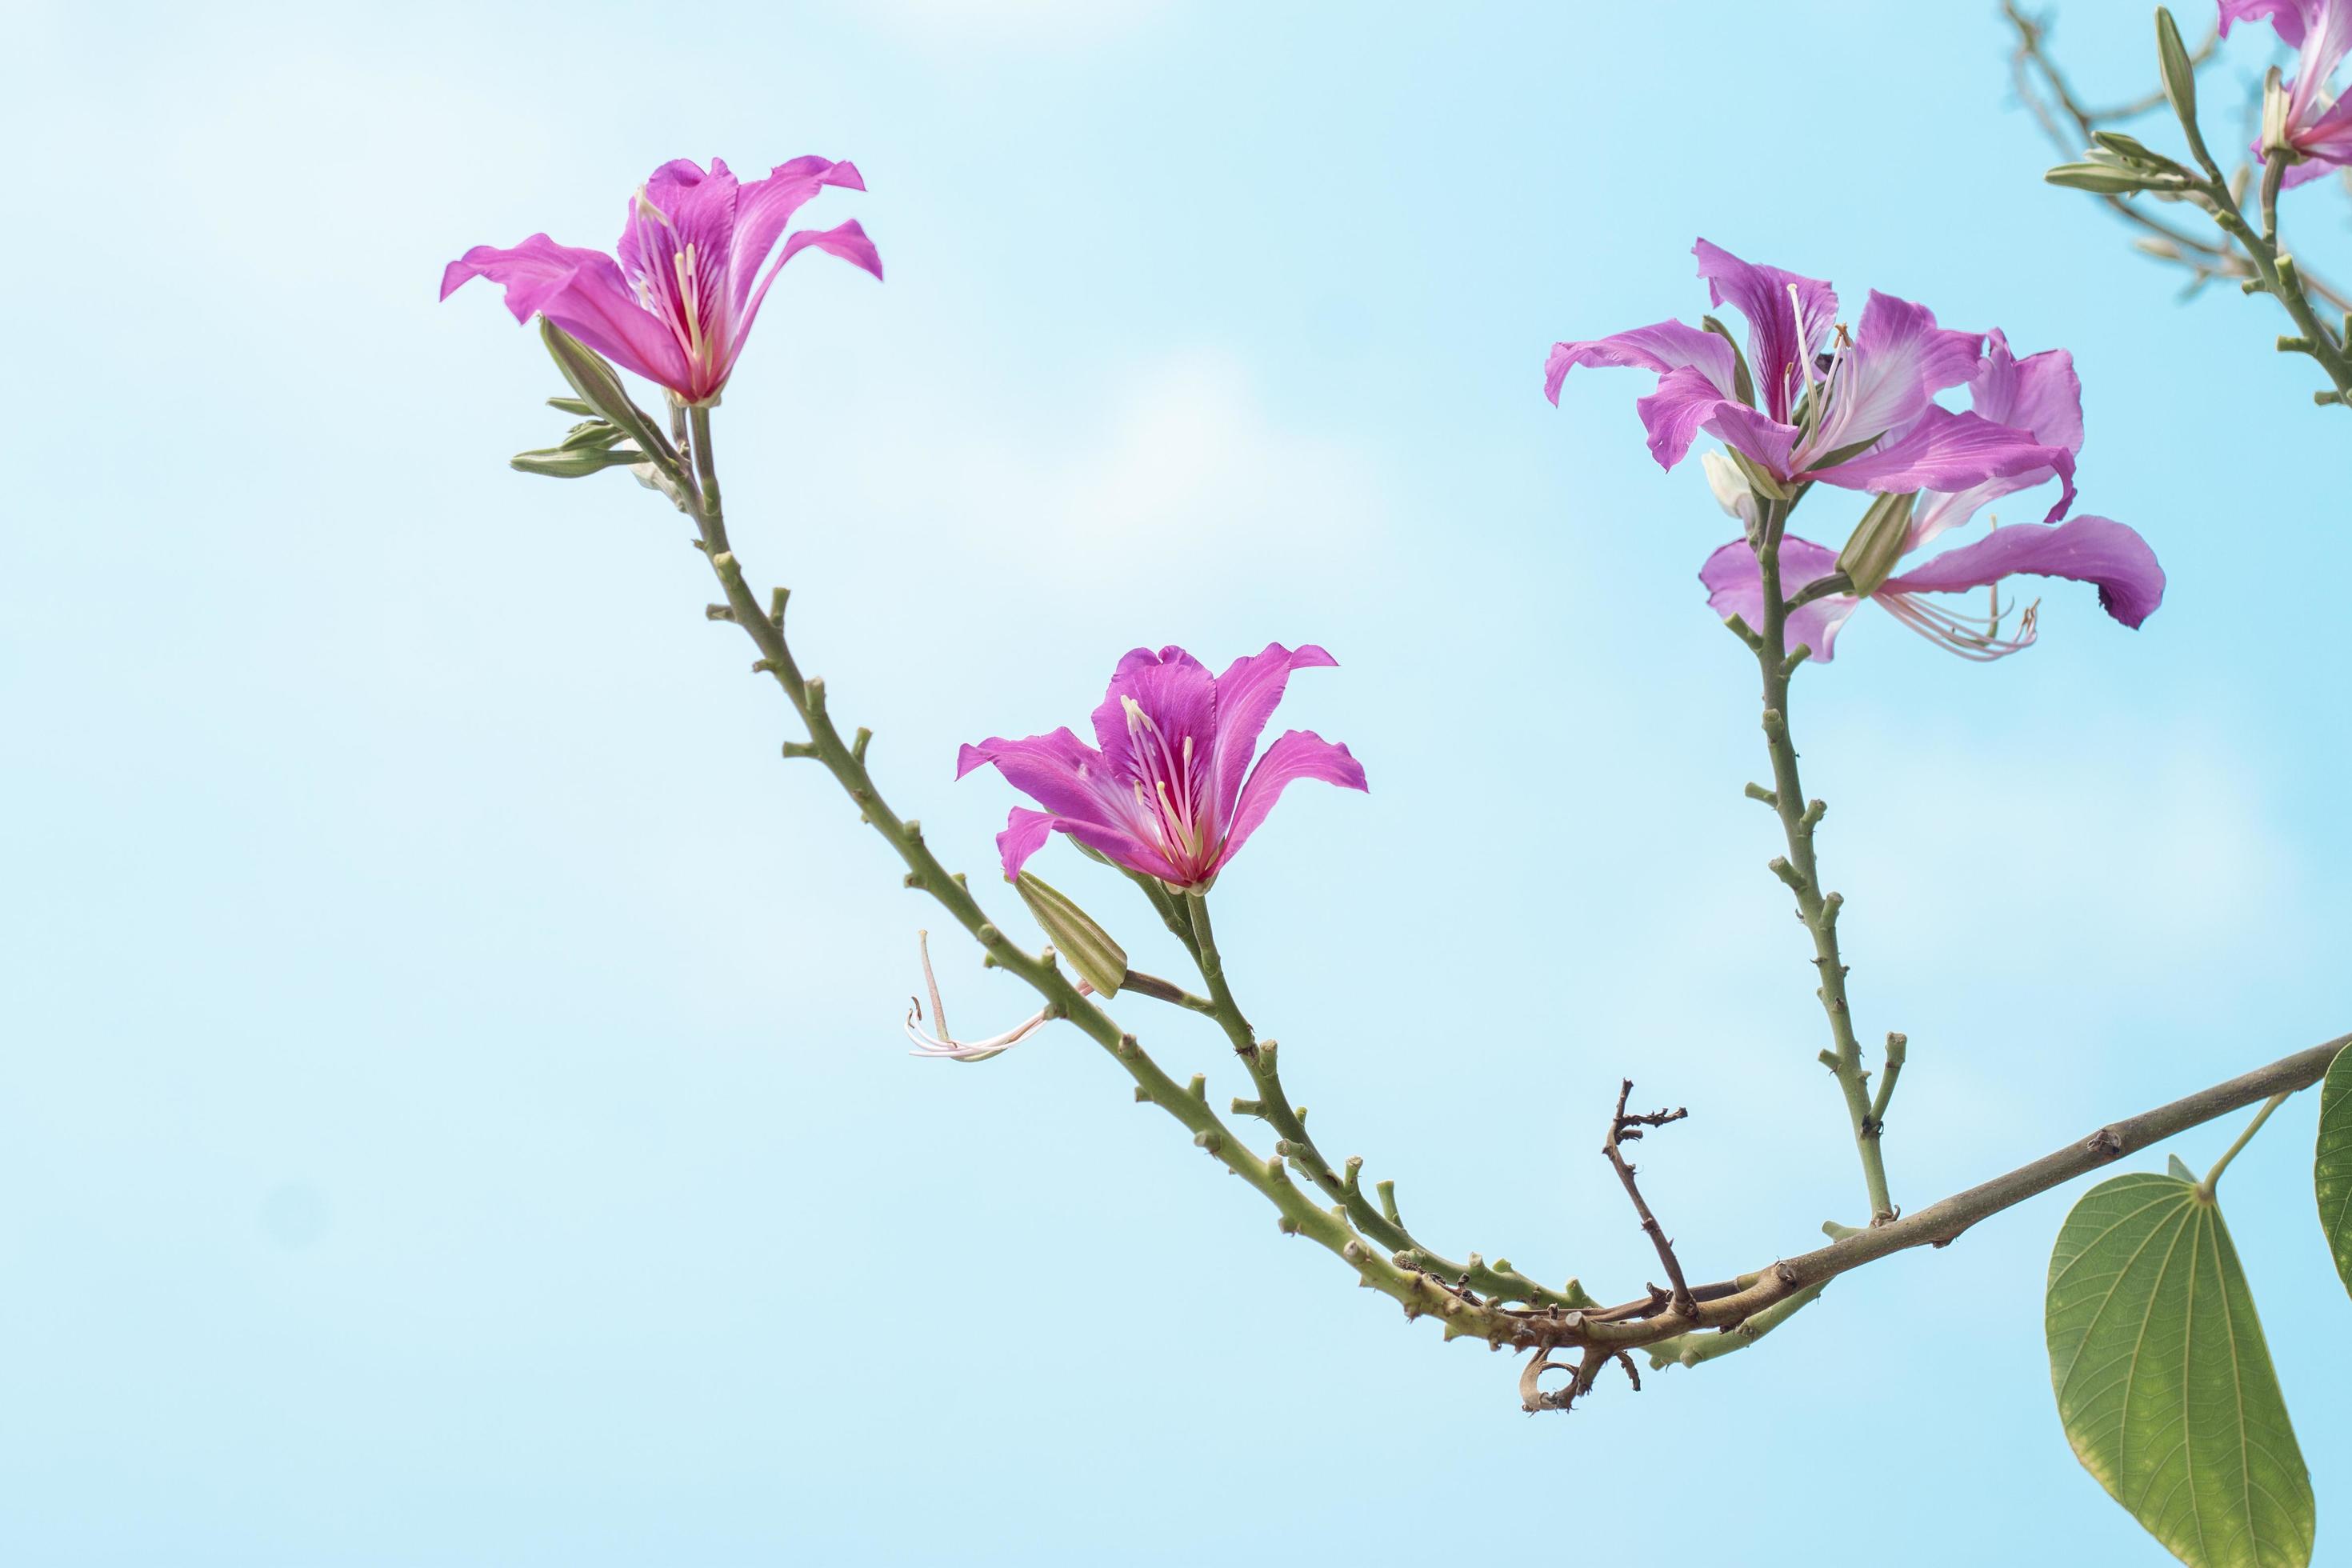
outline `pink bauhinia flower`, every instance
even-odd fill
[[[538,313],[615,363],[662,385],[688,405],[716,401],[731,374],[769,288],[785,262],[806,247],[824,250],[882,277],[879,256],[857,221],[792,234],[763,275],[761,271],[795,211],[827,185],[865,189],[855,164],[809,155],[775,167],[768,177],[742,184],[719,158],[708,169],[683,159],[663,164],[634,195],[616,255],[558,245],[542,232],[509,249],[478,246],[445,268],[441,299],[478,275],[504,287],[506,305],[520,322]]]
[[[2298,50],[2295,75],[2288,86],[2285,119],[2277,134],[2300,160],[2286,171],[2284,182],[2291,186],[2326,173],[2328,165],[2352,165],[2352,102],[2339,100],[2330,89],[2329,79],[2352,49],[2352,0],[2220,0],[2219,29],[2225,38],[2234,22],[2267,18],[2284,43]],[[2258,143],[2253,150],[2257,158],[2266,158],[2269,149]]]
[[[1656,390],[1635,404],[1653,453],[1664,468],[1675,467],[1701,431],[1723,441],[1774,486],[1790,489],[1815,481],[1883,495],[1932,489],[1953,491],[2023,472],[2055,472],[2065,488],[2050,518],[2062,516],[2072,499],[2072,454],[1977,413],[1957,413],[1934,402],[1935,394],[1971,379],[1981,359],[1982,335],[1941,329],[1927,308],[1873,291],[1855,334],[1836,324],[1837,298],[1830,284],[1770,267],[1751,265],[1701,238],[1694,248],[1714,304],[1737,306],[1748,323],[1748,351],[1744,360],[1728,335],[1674,320],[1591,341],[1557,342],[1548,358],[1545,391],[1555,405],[1569,371],[1581,365],[1643,368],[1658,374]]]
[[[1005,877],[1013,879],[1052,832],[1058,831],[1118,865],[1181,890],[1204,889],[1265,818],[1290,781],[1309,778],[1365,791],[1365,772],[1346,747],[1305,731],[1286,731],[1251,764],[1256,743],[1296,669],[1336,665],[1325,649],[1309,644],[1294,650],[1276,643],[1213,676],[1181,647],[1137,648],[1121,658],[1093,721],[1097,745],[1088,746],[1066,727],[1015,742],[996,737],[960,750],[957,777],[986,763],[1045,809],[1013,808],[998,842]]]
[[[2134,530],[2105,518],[2084,516],[2056,525],[2030,523],[1996,529],[1986,537],[1895,574],[1866,594],[1837,594],[1801,605],[1790,613],[1784,635],[1788,646],[1806,645],[1819,663],[1831,660],[1837,631],[1867,598],[1916,631],[1963,657],[1988,661],[2024,648],[2036,639],[2036,611],[2029,605],[2007,632],[1997,584],[2012,575],[2058,576],[2095,584],[2106,612],[2127,626],[2138,627],[2161,603],[2166,579],[2152,550]],[[1990,350],[1969,383],[1974,414],[1995,425],[2024,430],[2035,440],[2074,457],[2084,438],[2080,388],[2070,354],[2060,349],[2017,359],[1998,330],[1990,334]],[[1958,491],[1920,491],[1900,552],[1906,556],[1949,530],[1964,525],[1990,500],[2058,477],[2055,464],[1990,478]],[[1744,538],[1726,544],[1710,555],[1700,574],[1717,615],[1761,625],[1763,593],[1756,551]],[[1838,569],[1839,552],[1790,533],[1780,544],[1783,594],[1792,597]],[[1988,587],[1994,595],[1985,615],[1971,615],[1927,596]],[[1741,489],[1723,498],[1727,510],[1750,521],[1741,506],[1754,504]]]

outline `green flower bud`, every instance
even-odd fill
[[[572,426],[560,445],[559,449],[565,450],[595,447],[608,447],[620,441],[624,433],[617,427],[601,419],[589,419]]]
[[[635,442],[641,453],[635,460],[646,461],[645,453],[669,455],[667,443],[654,427],[650,418],[630,400],[615,372],[601,356],[542,317],[541,336],[564,378],[593,413],[615,426]]]
[[[510,467],[521,472],[564,479],[584,477],[609,468],[641,465],[647,460],[644,453],[630,446],[588,447],[536,450],[520,453],[510,458]]]
[[[1122,947],[1069,899],[1034,875],[1024,871],[1016,881],[1016,889],[1064,959],[1100,994],[1114,997],[1128,976],[1128,959]]]
[[[2198,128],[2195,69],[2169,9],[2158,6],[2156,16],[2161,79],[2166,96],[2188,135],[2201,147],[2201,136]]]
[[[2102,195],[2136,195],[2151,187],[2168,184],[2168,178],[2153,173],[2105,162],[2082,162],[2054,166],[2044,173],[2045,182],[2054,185]]]
[[[1836,567],[1848,577],[1856,595],[1867,595],[1877,589],[1891,574],[1903,553],[1916,500],[1916,493],[1877,496],[1837,558]]]

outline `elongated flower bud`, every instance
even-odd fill
[[[561,373],[584,403],[599,416],[626,434],[645,454],[667,458],[669,447],[643,411],[630,399],[612,367],[603,357],[542,317],[541,335]]]
[[[522,472],[554,478],[583,478],[608,468],[642,465],[647,460],[644,453],[627,446],[581,446],[522,452],[510,458],[510,467]]]
[[[2193,139],[2198,138],[2195,68],[2168,9],[2159,6],[2156,14],[2160,74],[2166,96],[2187,133]]]
[[[1024,871],[1014,882],[1018,892],[1062,956],[1098,993],[1107,997],[1116,995],[1128,975],[1128,958],[1122,947],[1073,901],[1033,874]]]
[[[1867,595],[1880,586],[1889,576],[1904,552],[1916,500],[1916,493],[1877,496],[1839,555],[1835,565],[1849,578],[1856,594]]]

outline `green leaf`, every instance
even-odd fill
[[[2168,1172],[2177,1179],[2193,1184],[2197,1179],[2194,1173],[2180,1159],[2177,1153],[2168,1155]]]
[[[2149,1173],[2121,1175],[2092,1188],[2069,1214],[2053,1251],[2047,1289],[2045,1325],[2056,1403],[2070,1443],[2083,1465],[2156,1539],[2193,1568],[2304,1568],[2311,1560],[2315,1523],[2313,1494],[2243,1274],[2221,1213],[2189,1180]]]
[[[2352,1047],[2336,1057],[2322,1084],[2318,1135],[2315,1163],[2315,1182],[2319,1215],[2340,1276],[2352,1291]]]

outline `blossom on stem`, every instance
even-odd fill
[[[1304,731],[1286,731],[1252,763],[1257,742],[1296,669],[1336,665],[1325,649],[1309,644],[1294,650],[1275,642],[1214,677],[1181,647],[1136,648],[1121,658],[1093,719],[1097,745],[1082,742],[1067,727],[1019,741],[994,738],[960,749],[958,778],[986,763],[1045,809],[1013,808],[998,842],[1005,878],[1013,879],[1051,833],[1058,831],[1121,868],[1181,889],[1204,889],[1265,819],[1289,782],[1307,777],[1361,791],[1367,788],[1363,769],[1345,746]]]
[[[1829,283],[1745,261],[1701,238],[1694,249],[1715,305],[1735,305],[1748,323],[1745,358],[1727,331],[1670,321],[1595,340],[1556,343],[1548,358],[1545,391],[1555,405],[1569,371],[1585,365],[1642,368],[1657,374],[1656,389],[1635,403],[1654,456],[1668,469],[1681,461],[1700,432],[1724,441],[1751,473],[1784,494],[1815,481],[1882,495],[1929,489],[1950,492],[2025,472],[2055,472],[2064,490],[2049,516],[2053,521],[2072,503],[2073,454],[1976,412],[1958,414],[1934,402],[1935,394],[1971,379],[1982,360],[1982,335],[1940,328],[1925,307],[1872,291],[1856,332],[1836,323],[1837,298]]]
[[[2285,121],[2274,131],[2279,142],[2299,159],[2285,174],[2284,183],[2291,186],[2326,173],[2328,165],[2352,165],[2352,102],[2338,100],[2329,88],[2329,79],[2352,49],[2352,0],[2219,0],[2219,30],[2225,38],[2234,22],[2267,18],[2284,44],[2299,51],[2294,78],[2286,86]],[[2253,151],[2257,159],[2266,159],[2271,149],[2258,142]]]
[[[804,248],[821,249],[882,277],[879,256],[857,221],[782,236],[794,212],[827,185],[865,189],[855,164],[806,155],[774,168],[767,177],[740,184],[722,159],[714,159],[709,171],[684,158],[665,163],[635,193],[614,255],[558,245],[542,232],[509,249],[477,246],[444,269],[442,300],[476,276],[504,287],[506,305],[519,322],[539,313],[612,362],[665,387],[689,405],[715,402],[731,374],[768,289],[784,264]],[[781,237],[782,248],[761,272]]]
[[[1837,632],[1866,597],[1932,641],[1968,658],[1989,661],[2022,649],[2036,640],[2037,606],[2002,606],[1998,584],[2011,575],[2059,576],[2095,584],[2108,614],[2135,629],[2161,604],[2166,578],[2152,551],[2135,530],[2104,518],[2084,515],[2065,522],[2012,525],[1888,576],[1865,593],[1831,594],[1790,611],[1783,636],[1788,647],[1804,644],[1816,662],[1830,662]],[[2067,352],[2051,350],[2017,360],[1997,329],[1969,386],[1975,414],[1994,424],[2026,430],[2035,440],[2074,457],[2084,438],[2079,382]],[[2053,465],[1990,478],[1960,490],[1917,493],[1898,554],[1906,556],[1948,531],[1965,524],[1989,501],[2059,476]],[[1699,574],[1716,614],[1761,626],[1764,605],[1759,564],[1753,545],[1744,537],[1716,550]],[[1790,533],[1779,543],[1782,594],[1791,598],[1839,569],[1839,552]],[[1955,593],[1986,587],[1993,595],[1985,614],[1972,615],[1925,595]],[[1746,494],[1725,499],[1725,485],[1717,483],[1718,500],[1752,531],[1754,501]]]

